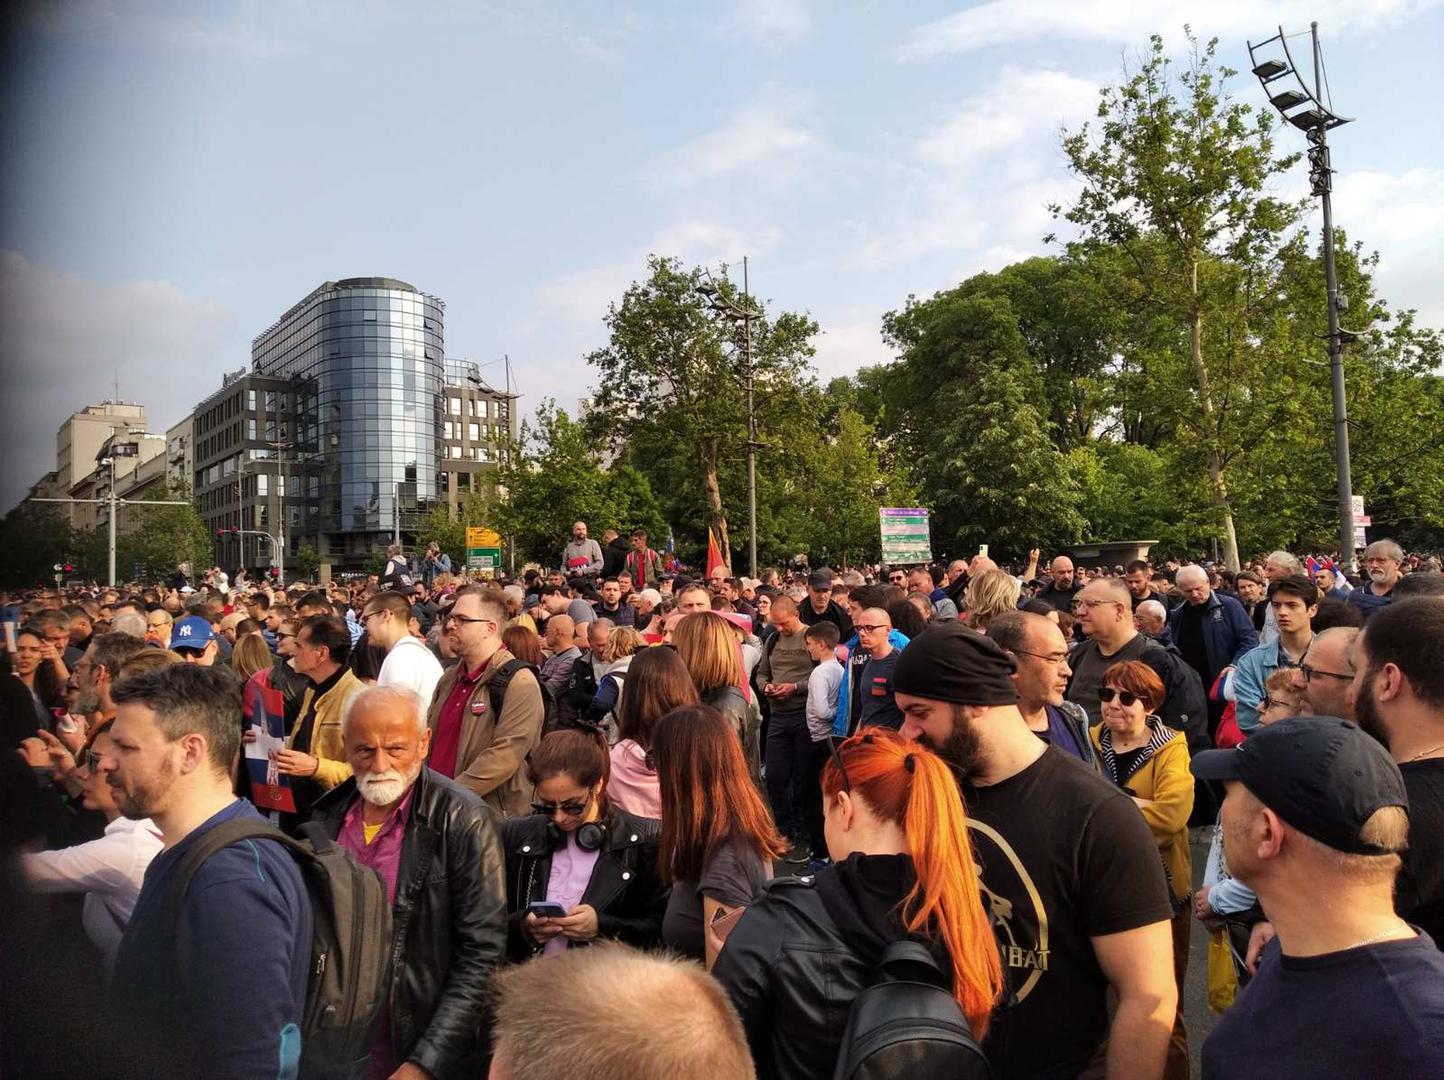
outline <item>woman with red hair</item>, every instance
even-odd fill
[[[955,779],[940,757],[891,731],[873,728],[844,742],[823,772],[824,830],[833,865],[810,878],[778,879],[751,905],[729,936],[713,970],[740,1013],[760,1076],[772,1080],[832,1077],[847,1013],[855,997],[871,984],[887,946],[906,937],[923,943],[931,952],[980,1043],[1003,985],[1000,957],[981,897],[970,839]]]

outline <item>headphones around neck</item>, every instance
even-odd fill
[[[582,823],[574,833],[577,845],[583,851],[591,852],[600,850],[606,841],[607,829],[605,821],[600,821]],[[556,825],[555,821],[549,820],[546,827],[547,838],[551,851],[557,851],[566,845],[567,834]]]

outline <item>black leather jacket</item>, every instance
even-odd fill
[[[773,879],[730,933],[712,971],[738,1009],[761,1080],[831,1080],[853,999],[872,983],[885,946],[879,941],[868,942],[845,936],[826,908],[814,877]]]
[[[660,880],[656,866],[661,822],[612,807],[608,811],[606,837],[580,903],[591,905],[598,913],[598,938],[618,940],[639,948],[657,947],[661,936],[661,925],[670,890]],[[546,899],[552,851],[547,839],[547,820],[539,814],[506,819],[502,824],[502,843],[505,850],[508,923],[507,947],[510,958],[521,961],[541,951],[519,932],[530,902]]]
[[[504,863],[494,813],[477,797],[430,768],[423,768],[416,782],[401,851],[393,913],[393,942],[389,1021],[396,1060],[416,1063],[438,1079],[483,1076],[488,1068],[490,1019],[487,999],[491,973],[505,958],[505,904]],[[357,798],[354,777],[326,794],[315,806],[313,817],[335,838],[353,800]]]

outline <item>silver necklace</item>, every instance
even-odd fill
[[[1411,763],[1434,754],[1444,749],[1444,744],[1440,744],[1420,752],[1412,756],[1401,763]]]
[[[1339,951],[1346,951],[1366,946],[1380,941],[1398,933],[1402,930],[1409,930],[1408,924],[1401,924],[1380,933],[1346,946]]]

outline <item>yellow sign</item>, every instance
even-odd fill
[[[494,530],[483,527],[468,527],[466,531],[466,545],[467,549],[476,548],[493,548],[501,546],[501,535]]]

